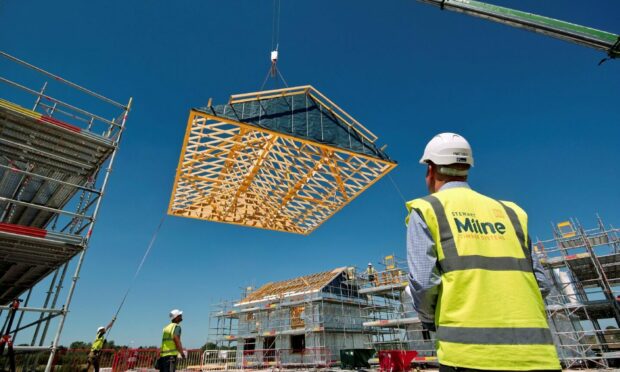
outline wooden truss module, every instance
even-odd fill
[[[311,86],[298,87],[232,96],[227,104],[190,110],[186,132],[168,212],[172,215],[307,235],[394,168],[397,164],[375,146],[376,136]]]

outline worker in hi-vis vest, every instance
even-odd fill
[[[371,283],[376,284],[377,276],[377,272],[375,268],[373,267],[372,263],[369,262],[368,265],[366,272],[368,280]]]
[[[157,363],[157,369],[163,372],[172,372],[176,371],[177,358],[183,358],[187,355],[185,351],[183,351],[181,340],[181,328],[179,324],[183,319],[182,317],[183,311],[174,308],[169,314],[171,321],[163,330],[162,342],[160,352],[160,357]]]
[[[89,371],[90,367],[93,366],[95,372],[99,372],[100,368],[100,363],[101,353],[106,341],[105,337],[105,333],[112,327],[116,318],[113,318],[111,322],[105,327],[102,326],[97,329],[96,337],[92,344],[91,349],[88,356],[87,362],[86,371]]]
[[[488,370],[560,370],[559,360],[547,321],[543,299],[550,291],[551,286],[537,257],[531,249],[526,213],[514,203],[495,200],[472,190],[467,182],[468,171],[474,164],[471,147],[462,136],[452,133],[441,133],[433,138],[426,147],[420,163],[426,164],[426,184],[431,195],[407,202],[407,249],[410,287],[415,309],[424,328],[435,333],[437,354],[441,372]]]

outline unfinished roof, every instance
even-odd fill
[[[230,96],[228,104],[191,109],[168,214],[200,219],[303,234],[308,234],[395,167],[396,165],[376,144],[377,137],[326,97],[309,85],[291,88]]]
[[[319,292],[345,271],[347,267],[343,267],[328,271],[299,277],[289,280],[274,282],[266,284],[252,292],[236,305],[243,305],[258,302],[273,300],[277,300],[298,295]]]

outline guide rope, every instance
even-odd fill
[[[108,333],[107,331],[108,338],[114,323],[118,316],[125,303],[127,298],[133,287],[139,274],[157,239],[158,235],[165,220],[166,214],[164,213],[152,236],[145,252],[134,274],[133,278],[124,295],[108,328]]]

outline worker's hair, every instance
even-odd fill
[[[437,180],[442,181],[466,181],[468,176],[468,171],[471,165],[465,164],[459,164],[459,163],[447,165],[439,165],[429,162],[429,164],[435,171]]]

